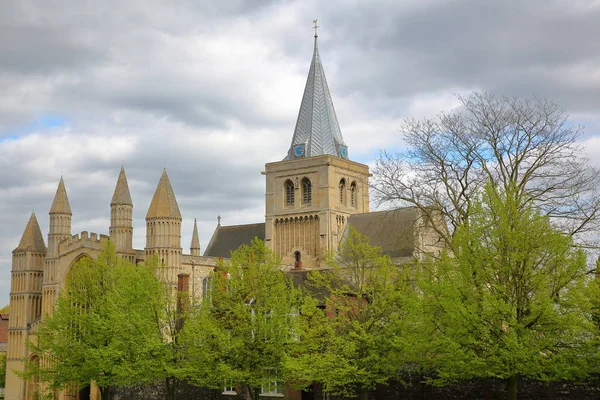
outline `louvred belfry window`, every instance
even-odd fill
[[[285,196],[286,206],[293,206],[294,204],[294,185],[292,181],[288,180],[285,183]]]
[[[303,204],[311,204],[312,200],[312,186],[311,182],[308,178],[304,177],[302,181],[303,195]]]

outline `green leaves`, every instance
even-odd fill
[[[478,200],[473,202],[470,223],[459,227],[454,236],[454,253],[445,255],[440,261],[420,264],[415,278],[419,291],[413,292],[418,318],[425,321],[433,342],[424,346],[432,355],[433,368],[442,379],[527,376],[540,380],[580,379],[596,369],[594,342],[598,331],[592,320],[593,301],[597,296],[597,284],[586,275],[586,261],[584,253],[574,247],[571,238],[553,227],[548,217],[542,216],[512,188],[499,188],[489,184]]]
[[[46,317],[38,330],[37,343],[30,343],[31,351],[44,359],[42,363],[29,365],[28,374],[37,374],[48,389],[87,386],[93,380],[102,388],[114,385],[135,384],[154,378],[152,371],[153,360],[163,345],[161,332],[156,323],[156,312],[165,300],[164,288],[156,278],[154,267],[141,265],[135,266],[116,256],[112,244],[108,242],[96,261],[85,257],[76,262],[69,271],[65,286],[60,295],[53,315]]]

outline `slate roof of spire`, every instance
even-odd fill
[[[120,172],[115,189],[110,205],[129,205],[133,206],[131,197],[125,172],[122,165]]]
[[[180,211],[172,188],[165,168],[161,177],[153,197],[147,213],[146,218],[161,217],[173,217],[181,219]]]
[[[35,212],[33,212],[24,231],[23,235],[18,246],[14,251],[32,251],[36,252],[45,253],[46,252],[46,248],[41,230],[36,217]]]
[[[193,233],[190,248],[191,249],[200,249],[200,244],[198,232],[196,219],[194,219],[194,222]]]
[[[294,133],[288,154],[284,160],[289,160],[301,157],[308,157],[329,154],[344,158],[348,157],[346,151],[341,149],[346,147],[344,142],[338,122],[320,58],[317,43],[317,35],[315,35],[314,51]],[[297,147],[303,145],[303,149]]]
[[[61,177],[56,193],[54,200],[50,209],[50,214],[58,213],[61,214],[67,214],[72,215],[72,214],[65,187],[64,182],[62,176]]]

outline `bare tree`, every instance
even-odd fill
[[[442,113],[433,119],[416,120],[406,119],[401,128],[408,150],[400,155],[382,152],[374,170],[373,192],[379,204],[414,205],[428,215],[434,210],[441,210],[451,228],[448,232],[440,228],[439,233],[451,247],[451,237],[456,227],[469,223],[474,195],[480,193],[485,183],[490,182],[504,191],[514,193],[515,199],[523,207],[529,204],[534,205],[543,215],[547,215],[563,231],[580,239],[597,227],[600,205],[598,195],[600,172],[590,166],[584,150],[578,140],[583,131],[581,127],[570,123],[564,109],[549,100],[537,97],[524,99],[499,97],[486,93],[474,93],[466,97],[458,97],[462,104],[459,109]]]

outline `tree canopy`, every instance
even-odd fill
[[[444,379],[483,377],[500,377],[510,379],[510,397],[516,400],[518,376],[526,376],[540,380],[581,379],[597,369],[597,327],[593,321],[595,301],[598,297],[596,282],[587,275],[585,253],[573,247],[572,238],[551,225],[550,220],[531,204],[522,207],[511,191],[519,188],[500,188],[489,183],[481,195],[471,199],[470,222],[458,227],[453,238],[454,250],[452,255],[447,254],[439,260],[422,263],[416,271],[416,290],[410,293],[415,297],[414,328],[423,336],[412,344],[428,357],[422,360],[432,367],[438,377]]]
[[[212,275],[209,292],[197,310],[191,311],[183,329],[181,341],[186,348],[187,356],[184,362],[187,372],[185,376],[193,382],[210,387],[239,391],[252,398],[258,389],[265,393],[283,393],[283,360],[289,342],[293,336],[291,321],[298,309],[297,293],[287,278],[275,256],[262,241],[255,239],[250,246],[244,245],[232,253],[231,260],[220,265]]]
[[[47,390],[82,388],[95,381],[100,389],[103,399],[109,399],[111,386],[143,382],[155,378],[155,357],[163,352],[162,330],[157,329],[155,313],[163,299],[163,286],[156,278],[154,268],[141,265],[133,266],[114,254],[114,246],[108,242],[96,260],[86,257],[81,258],[71,268],[52,315],[46,316],[38,330],[36,343],[30,343],[30,351],[40,356],[42,362],[28,365],[26,375],[37,374]]]

